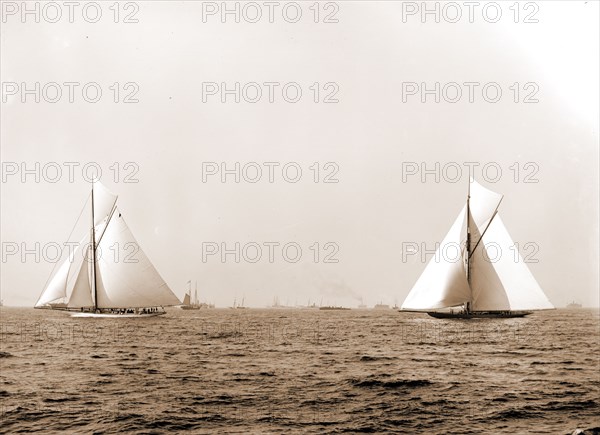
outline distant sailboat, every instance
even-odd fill
[[[278,296],[275,296],[274,299],[273,303],[271,307],[272,308],[276,308],[283,309],[283,308],[287,309],[292,308],[286,305],[283,305],[281,304]]]
[[[471,179],[466,204],[455,221],[450,230],[412,289],[402,305],[401,311],[423,311],[434,317],[441,318],[469,318],[522,317],[529,314],[534,310],[554,309],[522,258],[515,249],[515,245],[498,215],[498,208],[503,196],[487,189]],[[498,255],[489,255],[487,250],[490,245],[494,246],[490,250]],[[453,259],[450,254],[453,250],[457,252]]]
[[[244,298],[242,298],[242,300],[241,304],[237,304],[237,301],[235,297],[234,299],[233,306],[229,308],[234,309],[246,309],[246,307],[244,305]]]
[[[279,301],[279,300],[278,296],[275,296],[274,299],[273,303],[271,307],[274,308],[281,308],[282,306]]]
[[[309,298],[306,308],[311,309],[316,309],[318,308],[315,302],[310,303],[312,302],[311,301]]]
[[[198,300],[197,287],[197,282],[195,282],[195,290],[193,300],[191,297],[191,280],[188,282],[190,286],[188,292],[185,294],[183,302],[179,307],[180,309],[187,310],[197,310],[201,308],[201,305]]]
[[[116,205],[118,197],[98,182],[93,182],[91,192],[91,220],[89,226],[89,232],[78,246],[61,265],[49,281],[34,307],[63,309],[78,317],[145,317],[165,314],[163,307],[176,305],[180,303],[138,244]],[[135,248],[134,258],[125,258],[114,253],[114,249],[126,249],[128,245]]]

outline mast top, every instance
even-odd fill
[[[470,190],[471,184],[475,181],[473,177],[470,174],[469,179],[468,188],[467,199],[470,199]]]

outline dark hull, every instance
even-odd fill
[[[529,311],[503,311],[501,312],[472,312],[468,313],[464,312],[427,312],[428,315],[435,318],[461,319],[484,318],[515,318],[524,317],[532,313]]]

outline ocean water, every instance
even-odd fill
[[[0,355],[0,434],[37,431],[61,433],[161,433],[169,431],[199,433],[348,433],[364,432],[407,433],[541,433],[564,434],[600,426],[599,317],[598,310],[561,310],[542,312],[520,319],[476,320],[441,320],[418,314],[367,310],[352,311],[221,309],[192,311],[170,310],[165,317],[140,319],[75,319],[62,312],[5,307],[1,308]]]

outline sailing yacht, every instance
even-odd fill
[[[425,312],[435,318],[482,318],[523,317],[535,310],[554,309],[517,250],[498,213],[503,196],[482,186],[471,178],[466,203],[446,236],[409,293],[401,307],[401,311],[414,311]],[[449,253],[456,252],[456,256]]]
[[[93,182],[90,194],[81,215],[90,206],[91,218],[87,233],[77,247],[61,265],[45,287],[34,308],[49,308],[67,310],[73,317],[147,317],[165,314],[164,307],[177,305],[181,303],[162,278],[138,244],[117,206],[117,196],[111,192],[98,182]],[[114,248],[123,249],[131,245],[136,249],[133,258],[125,258],[121,255],[115,255]]]

